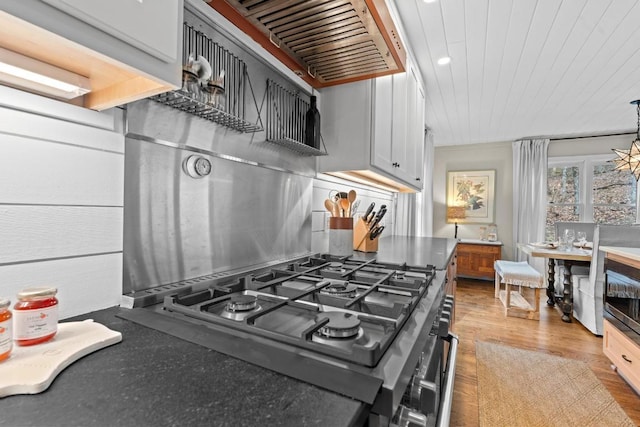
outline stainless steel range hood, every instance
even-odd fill
[[[405,71],[406,53],[384,0],[211,0],[209,5],[236,25],[314,87],[319,88],[382,76]]]

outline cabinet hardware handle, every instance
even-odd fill
[[[622,354],[622,357],[626,362],[631,363],[632,363],[632,360],[628,359],[626,355]]]
[[[312,77],[312,78],[316,78],[316,69],[311,67],[312,66],[308,66],[307,71],[308,75]],[[313,73],[312,71],[313,69]]]
[[[272,32],[269,32],[269,38],[270,42],[278,48],[280,48],[281,43],[279,39],[272,35]]]

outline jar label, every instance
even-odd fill
[[[14,322],[14,339],[19,340],[30,339],[34,339],[46,336],[57,331],[58,317],[58,305],[44,308],[27,310],[14,310],[13,314]]]
[[[0,322],[0,356],[8,352],[12,349],[13,339],[11,326],[12,322],[10,319]]]

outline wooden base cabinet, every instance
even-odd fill
[[[640,347],[619,330],[606,319],[603,322],[603,350],[606,356],[611,360],[617,371],[636,391],[640,393]]]
[[[489,280],[494,280],[494,261],[501,259],[501,254],[502,242],[468,241],[460,241],[457,246],[457,275],[460,277]]]

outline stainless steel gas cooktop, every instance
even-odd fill
[[[234,330],[252,334],[332,357],[367,366],[375,366],[422,296],[433,276],[433,267],[408,271],[409,267],[381,265],[373,261],[340,261],[325,255],[275,268],[264,274],[245,276],[234,282],[208,288],[194,293],[165,297],[163,306],[165,310]]]
[[[346,395],[373,406],[373,410],[388,417],[393,415],[422,356],[423,349],[437,337],[444,303],[443,274],[431,266],[412,266],[359,260],[322,254],[315,254],[259,270],[249,271],[223,278],[195,278],[168,288],[152,306],[125,311],[122,317],[299,379]],[[438,286],[432,286],[436,275]]]

